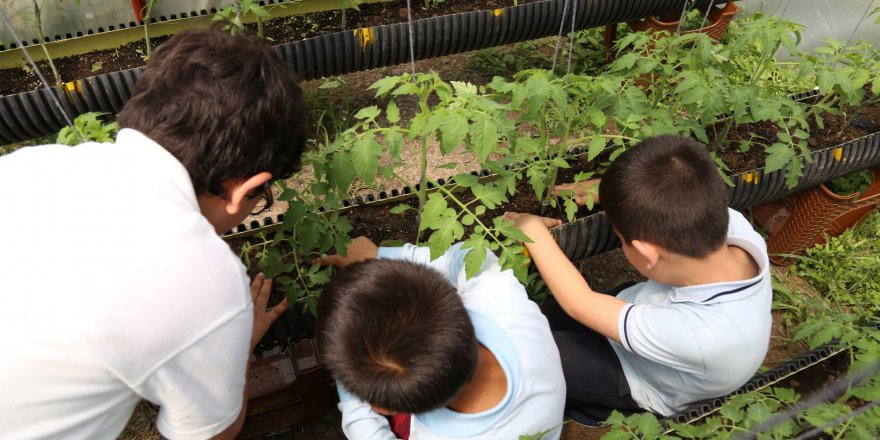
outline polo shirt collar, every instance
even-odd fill
[[[484,346],[492,352],[502,368],[507,379],[507,392],[501,401],[491,409],[478,413],[470,414],[460,413],[444,407],[425,413],[414,415],[418,422],[428,428],[431,432],[440,436],[454,438],[463,438],[475,436],[495,426],[513,404],[516,391],[519,387],[520,374],[515,347],[506,332],[490,318],[469,310],[468,312],[474,327],[477,340]]]
[[[145,135],[136,130],[128,128],[124,128],[118,131],[116,139],[116,145],[121,148],[131,148],[132,153],[137,156],[138,166],[148,169],[151,173],[155,173],[157,181],[165,181],[175,188],[181,197],[182,201],[198,212],[201,212],[191,179],[185,167],[166,149]]]
[[[744,237],[728,236],[727,244],[737,246],[745,250],[759,266],[759,274],[754,277],[744,280],[704,284],[680,287],[672,287],[668,299],[673,302],[689,302],[701,304],[711,304],[738,300],[751,295],[760,289],[762,282],[766,280],[769,273],[769,262],[765,256],[766,252],[759,247],[756,243]]]

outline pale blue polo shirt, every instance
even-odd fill
[[[621,343],[610,341],[620,360],[634,400],[642,407],[664,415],[674,414],[690,403],[727,394],[737,389],[750,379],[761,365],[768,349],[771,329],[772,292],[766,243],[741,214],[731,209],[727,243],[742,248],[750,254],[759,267],[759,275],[747,280],[680,287],[660,284],[652,281],[638,284],[622,291],[617,297],[631,303],[622,309],[618,325]]]

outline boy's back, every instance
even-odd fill
[[[772,293],[765,242],[740,213],[731,210],[728,243],[746,250],[758,264],[760,273],[751,279],[678,287],[658,283],[650,280],[622,291],[617,297],[631,304],[625,307],[620,324],[621,344],[612,341],[612,346],[619,357],[634,399],[641,406],[666,415],[673,413],[690,402],[725,395],[735,390],[750,378],[761,364],[766,353],[770,335]]]
[[[651,281],[624,290],[616,296],[594,292],[556,244],[548,230],[554,220],[513,213],[507,215],[534,241],[525,245],[564,314],[547,312],[562,356],[567,385],[568,413],[574,419],[604,420],[614,409],[631,412],[647,409],[667,416],[698,400],[722,396],[742,385],[759,368],[769,344],[772,294],[766,245],[742,215],[728,208],[728,191],[707,148],[679,135],[648,138],[624,152],[608,167],[599,185],[598,199],[630,265]]]

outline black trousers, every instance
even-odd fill
[[[562,366],[567,388],[566,405],[566,414],[575,421],[590,424],[607,419],[614,409],[626,415],[644,411],[631,397],[631,392],[618,357],[607,338],[568,316],[555,300],[551,298],[545,301],[541,308],[548,320],[562,360]],[[602,292],[613,295],[636,283],[628,283],[616,287],[612,292]]]

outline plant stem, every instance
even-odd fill
[[[432,181],[433,184],[442,192],[446,195],[447,199],[450,199],[464,211],[474,217],[475,223],[482,227],[485,232],[484,236],[487,235],[490,237],[503,248],[505,248],[503,242],[499,240],[497,236],[491,232],[495,228],[490,228],[479,219],[475,213],[469,209],[467,205],[461,202],[451,191],[447,190],[444,186],[437,184],[437,182]]]
[[[63,83],[52,58],[49,53],[45,41],[41,18],[41,8],[39,7],[38,0],[33,0],[34,11],[39,40],[39,43],[46,57],[46,59],[55,77],[57,86],[62,87]]]
[[[144,36],[146,47],[144,52],[146,60],[151,56],[151,40],[149,34],[149,24],[152,8],[156,0],[148,0],[146,7],[146,12],[142,16],[143,20]]]
[[[294,262],[295,270],[297,274],[297,280],[304,290],[305,290],[306,294],[304,297],[312,296],[312,293],[302,276],[302,269],[298,258],[295,257],[293,258]]]

